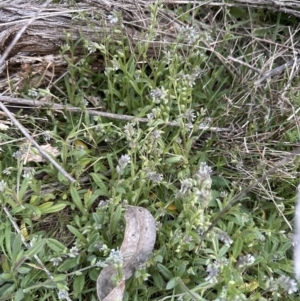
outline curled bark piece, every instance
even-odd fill
[[[149,211],[141,207],[131,206],[127,206],[125,215],[126,225],[125,234],[120,250],[123,256],[123,264],[122,268],[123,278],[119,284],[115,285],[114,283],[114,279],[117,275],[117,271],[111,264],[107,267],[103,268],[97,280],[97,293],[100,301],[104,301],[121,300],[120,295],[118,297],[114,296],[115,299],[110,298],[114,291],[120,291],[124,285],[125,280],[131,277],[134,273],[136,268],[142,264],[145,263],[149,255],[153,250],[156,238],[155,220]],[[122,292],[122,298],[123,296],[123,290]]]

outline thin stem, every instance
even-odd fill
[[[17,104],[30,106],[33,107],[37,107],[40,109],[50,109],[56,111],[63,111],[65,110],[71,112],[80,113],[82,112],[82,108],[72,106],[68,105],[67,106],[54,103],[47,102],[45,101],[31,100],[19,98],[15,98],[7,96],[0,96],[0,101]],[[92,109],[85,109],[89,114],[93,116],[99,116],[103,117],[117,120],[132,121],[137,121],[143,123],[148,123],[152,121],[147,118],[143,118],[129,115],[117,114],[105,112],[100,111]],[[205,130],[213,132],[232,132],[235,130],[231,128],[224,128],[205,126],[199,126],[198,129],[201,130]],[[181,125],[177,122],[166,122],[165,126],[178,127]]]
[[[54,167],[62,173],[69,181],[73,183],[77,181],[67,173],[63,168],[63,167],[58,164],[45,150],[40,147],[38,143],[34,140],[28,132],[23,125],[20,124],[20,123],[6,107],[0,100],[0,107],[8,116],[15,125],[23,134],[30,142],[30,143],[34,145],[41,155],[54,165]]]

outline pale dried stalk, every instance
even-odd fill
[[[34,140],[28,132],[13,115],[6,107],[1,101],[0,103],[0,107],[7,115],[15,125],[32,144],[34,145],[41,155],[51,163],[52,163],[54,167],[64,175],[69,181],[73,183],[77,181],[67,173],[63,168],[63,167],[58,164],[45,150],[40,147],[38,143]]]
[[[267,72],[262,75],[259,79],[254,82],[254,85],[257,86],[263,82],[265,80],[269,78],[279,74],[296,64],[297,65],[299,65],[300,63],[300,58],[296,58],[296,59],[289,61],[283,65],[282,65]]]
[[[244,189],[230,200],[225,207],[213,221],[206,231],[204,233],[202,236],[202,241],[203,241],[209,232],[215,227],[217,223],[227,211],[241,199],[247,193],[254,189],[255,187],[263,182],[270,176],[274,174],[278,169],[286,164],[290,161],[294,160],[296,156],[300,155],[300,147],[297,147],[294,151],[287,155],[273,167],[266,172],[265,173],[265,174],[256,180],[254,182]],[[197,248],[199,249],[201,245],[202,244]]]
[[[30,107],[35,107],[41,109],[50,109],[56,111],[61,111],[65,110],[71,112],[80,113],[82,112],[82,108],[67,105],[67,106],[54,103],[50,103],[46,101],[31,100],[19,98],[15,98],[6,96],[0,96],[0,101],[22,105],[26,105]],[[92,109],[85,109],[89,114],[93,116],[99,116],[103,117],[117,120],[132,121],[137,121],[143,123],[147,123],[151,121],[151,120],[147,118],[143,118],[129,115],[117,114],[99,111]],[[232,132],[233,130],[229,128],[224,128],[205,126],[199,126],[199,130],[206,130],[214,132]],[[166,126],[180,127],[179,123],[175,122],[166,122]]]

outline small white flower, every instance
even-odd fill
[[[196,176],[197,174],[197,177],[204,179],[208,178],[212,172],[211,166],[210,168],[206,163],[207,162],[201,162],[200,164],[199,171],[198,169]]]
[[[193,180],[191,178],[187,178],[183,180],[181,180],[181,185],[180,192],[183,194],[187,193],[193,186]]]
[[[4,192],[5,188],[6,188],[7,184],[8,183],[4,182],[4,180],[1,180],[0,183],[0,191],[1,193]]]
[[[281,285],[279,286],[288,292],[288,294],[291,294],[298,291],[297,285],[296,281],[287,276],[282,275],[278,280],[278,284]]]
[[[50,132],[48,131],[46,131],[42,134],[44,135],[44,139],[47,141],[49,141],[51,138]]]
[[[155,108],[154,108],[150,111],[152,112],[147,114],[147,118],[150,120],[156,119],[158,112],[159,111]]]
[[[97,261],[95,265],[96,267],[100,267],[103,268],[107,266],[108,266],[105,262],[99,261]]]
[[[111,70],[116,71],[120,69],[120,65],[118,61],[114,58],[111,62],[112,65]]]
[[[221,240],[225,245],[229,247],[233,242],[233,240],[229,237],[227,233],[223,232],[219,234],[219,240]]]
[[[244,267],[249,266],[253,264],[255,260],[255,257],[249,254],[248,254],[244,256],[240,256],[238,259],[238,260],[237,264],[239,268]]]
[[[108,19],[111,24],[113,24],[118,23],[119,19],[118,20],[117,12],[115,11],[113,11],[112,14],[108,15]]]
[[[154,130],[151,134],[155,139],[159,139],[160,138],[162,133],[164,132],[160,130]]]
[[[147,168],[145,171],[146,173],[147,178],[155,183],[158,183],[162,181],[163,180],[163,176],[162,174],[158,174],[154,172],[153,172]]]
[[[118,250],[112,249],[109,256],[106,260],[106,262],[115,264],[121,266],[123,263],[123,255],[120,250]]]
[[[16,159],[17,159],[17,160],[22,158],[23,153],[19,150],[15,152],[11,155]]]
[[[118,161],[118,167],[117,165],[116,169],[119,174],[122,174],[123,171],[130,162],[131,160],[130,156],[126,154],[127,155],[122,155]]]
[[[88,51],[90,54],[95,52],[97,49],[96,44],[92,43],[88,43],[86,46]]]
[[[107,201],[105,200],[100,200],[98,204],[98,208],[99,206],[100,208],[105,206],[107,203]]]
[[[98,248],[100,252],[101,251],[103,252],[107,250],[108,250],[108,248],[106,244],[101,244],[101,246],[100,244]]]
[[[153,90],[150,91],[150,95],[152,98],[155,104],[160,104],[160,103],[163,99],[166,103],[167,97],[167,92],[164,88],[164,87],[160,88],[157,88]]]
[[[54,258],[53,258],[49,261],[53,262],[54,267],[55,266],[58,266],[59,264],[62,260],[62,258],[60,257],[56,257]]]
[[[220,269],[220,265],[217,263],[212,263],[208,264],[208,265],[206,269],[206,273],[207,271],[208,275],[205,279],[205,280],[211,282],[209,283],[213,283],[217,281],[217,277],[219,274]]]
[[[28,167],[24,167],[23,170],[23,178],[25,178],[29,180],[33,179],[35,171],[34,168]]]
[[[195,110],[189,109],[184,113],[184,117],[188,120],[188,122],[192,124],[194,121],[196,117],[194,111]]]
[[[190,44],[194,44],[198,39],[199,41],[200,35],[199,33],[194,27],[190,26],[182,26],[179,31],[179,38],[181,38],[185,41]]]
[[[65,290],[59,290],[58,295],[59,300],[62,300],[68,298],[69,296],[68,292]]]
[[[10,175],[11,173],[11,167],[9,167],[5,169],[1,172],[6,175]]]
[[[0,130],[2,131],[6,131],[9,127],[6,125],[0,122]]]
[[[75,246],[70,249],[69,257],[74,258],[78,256],[79,255],[79,251],[77,247]]]
[[[38,91],[36,89],[32,89],[32,88],[28,90],[28,96],[35,98],[38,96]]]
[[[135,135],[134,124],[132,123],[128,123],[124,126],[123,130],[124,128],[124,132],[125,134],[128,138],[132,138]]]

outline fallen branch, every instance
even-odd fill
[[[32,77],[37,77],[38,85],[41,85],[41,77],[45,80],[44,84],[57,77],[68,68],[66,64],[63,69],[60,58],[58,66],[55,60],[49,60],[49,56],[59,57],[63,45],[74,49],[70,51],[65,51],[66,56],[72,54],[72,59],[77,60],[89,53],[89,48],[95,43],[116,45],[126,37],[129,43],[132,52],[138,51],[136,45],[144,40],[147,45],[147,57],[158,57],[165,46],[176,41],[179,28],[184,24],[177,19],[174,13],[165,8],[158,8],[157,22],[152,30],[156,31],[156,36],[150,39],[149,30],[152,24],[151,13],[148,2],[141,1],[112,1],[102,0],[88,1],[82,0],[73,6],[63,3],[49,5],[46,12],[41,13],[37,19],[34,12],[41,10],[40,1],[34,0],[15,0],[13,5],[0,3],[0,53],[6,53],[8,60],[4,62],[5,56],[0,63],[0,90],[9,91],[14,88],[19,89],[25,86]],[[93,58],[93,71],[103,70],[103,56],[98,52],[90,54]],[[11,51],[6,51],[7,45],[16,38],[20,40],[12,46]],[[111,21],[111,17],[117,13],[121,17],[117,20]],[[31,80],[31,86],[36,87],[37,83]],[[37,20],[29,26],[34,16]],[[23,33],[20,38],[18,32]]]
[[[65,110],[69,112],[80,113],[82,112],[82,108],[72,106],[68,105],[62,105],[54,103],[50,103],[46,101],[31,100],[19,98],[15,98],[6,96],[0,96],[0,100],[7,103],[11,103],[15,104],[24,105],[41,109],[50,109],[56,111],[63,111]],[[117,114],[99,111],[92,109],[85,109],[90,115],[95,116],[99,116],[103,117],[117,120],[130,121],[137,121],[143,123],[149,123],[151,120],[147,118],[143,118],[129,115]],[[230,128],[224,128],[205,126],[199,126],[199,130],[208,130],[214,132],[231,132],[234,130]],[[165,126],[179,127],[181,125],[177,122],[166,122]]]

